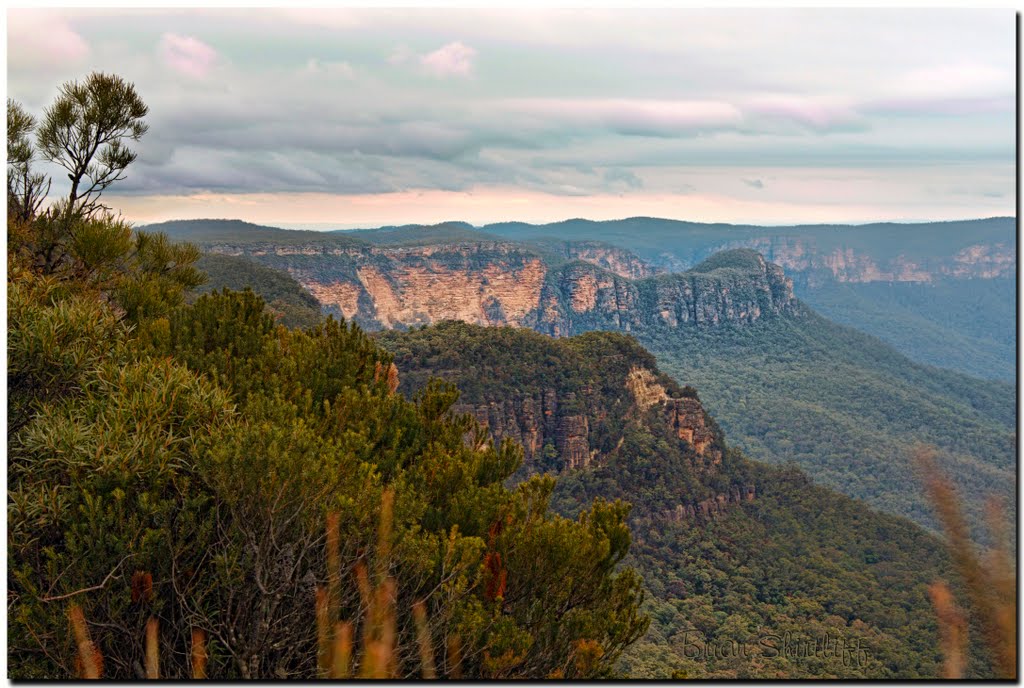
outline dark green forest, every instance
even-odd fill
[[[376,336],[403,371],[402,390],[415,391],[436,374],[457,384],[464,402],[483,404],[549,389],[573,401],[572,413],[586,413],[600,458],[588,469],[560,472],[553,502],[557,510],[570,517],[592,498],[625,499],[635,504],[630,519],[635,541],[626,562],[641,572],[648,595],[644,608],[653,620],[649,633],[622,657],[622,670],[634,676],[711,678],[844,677],[926,677],[938,674],[937,628],[927,595],[928,584],[946,573],[949,564],[940,541],[906,519],[876,513],[860,502],[814,484],[796,467],[774,467],[751,461],[730,446],[709,417],[724,455],[720,468],[712,473],[696,469],[693,447],[675,437],[658,413],[640,414],[625,381],[630,370],[642,366],[672,396],[696,396],[696,389],[684,388],[659,371],[654,358],[631,337],[617,333],[593,332],[557,340],[523,329],[481,327],[449,322],[405,332],[385,331]],[[677,504],[701,500],[746,484],[756,486],[756,499],[733,505],[717,518],[677,520],[668,514]],[[800,640],[827,638],[863,643],[867,654],[801,657],[782,653],[782,638],[798,649]]]
[[[983,501],[994,495],[1004,496],[1014,519],[1015,445],[1015,408],[1013,388],[1002,383],[982,381],[949,371],[913,363],[877,339],[831,322],[806,309],[798,315],[783,315],[748,325],[651,331],[637,334],[668,373],[700,389],[703,398],[732,441],[752,456],[776,464],[792,462],[806,470],[816,482],[865,500],[871,505],[933,527],[935,522],[910,460],[913,447],[920,442],[940,448],[941,461],[961,489],[976,536],[983,537]]]
[[[1017,375],[1016,339],[1016,283],[1010,278],[961,280],[947,279],[929,283],[908,283],[826,284],[816,288],[803,290],[800,296],[818,312],[835,322],[853,327],[884,340],[915,361],[965,373],[976,377],[1014,383]]]
[[[206,281],[192,292],[189,297],[194,300],[199,295],[225,289],[240,291],[249,288],[259,294],[277,320],[287,327],[308,327],[316,324],[324,317],[319,302],[298,283],[286,273],[266,267],[245,258],[205,252],[196,263],[196,267],[205,273]]]

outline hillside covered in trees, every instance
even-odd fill
[[[213,253],[204,253],[196,263],[196,267],[205,273],[205,282],[190,293],[190,298],[218,290],[228,289],[239,291],[249,288],[259,294],[278,321],[288,327],[308,327],[316,324],[323,316],[319,302],[286,273],[269,268],[244,258]]]
[[[214,291],[187,304],[186,295],[203,281],[197,248],[136,230],[103,209],[99,193],[135,159],[126,144],[144,135],[146,109],[130,84],[108,74],[68,84],[39,125],[16,104],[8,104],[14,143],[26,152],[8,172],[8,663],[12,678],[306,678],[355,675],[367,677],[586,678],[613,675],[621,653],[646,631],[640,578],[620,564],[630,545],[626,504],[599,500],[571,521],[549,511],[554,480],[542,475],[509,489],[504,483],[522,461],[517,445],[463,441],[477,431],[473,419],[449,414],[456,392],[435,383],[410,400],[396,393],[397,373],[390,356],[353,325],[330,320],[302,330],[281,326],[253,292]],[[48,186],[33,168],[38,147],[80,175],[70,196],[43,208]],[[94,160],[74,145],[96,139],[119,142]]]
[[[104,193],[137,158],[131,146],[145,135],[148,110],[130,82],[95,72],[80,82],[67,82],[39,120],[8,101],[8,667],[13,679],[348,678],[591,679],[623,676],[737,678],[1008,676],[1015,665],[1008,626],[1014,589],[1007,566],[979,569],[963,528],[949,527],[952,557],[936,537],[904,519],[883,515],[809,482],[799,470],[755,464],[730,445],[692,386],[679,386],[631,336],[600,331],[558,340],[527,330],[449,324],[373,337],[348,320],[314,317],[313,304],[291,277],[221,256],[203,261],[198,246],[134,228],[106,207]],[[736,283],[752,267],[764,274],[761,286],[695,308],[704,314],[734,312],[749,325],[799,310],[780,275],[754,252],[731,252],[671,283],[679,289]],[[638,270],[636,263],[601,246],[542,246],[561,269]],[[40,159],[63,167],[71,183],[68,193],[54,198]],[[944,522],[956,525],[954,500],[932,481]],[[370,241],[340,238],[330,251],[364,250]],[[981,393],[971,402],[983,411],[991,401]],[[968,596],[968,618],[952,602]]]
[[[997,245],[1006,232],[1005,221],[909,226],[899,240],[900,252],[921,251],[937,275],[931,283],[838,281],[826,263],[787,273],[750,247],[720,251],[676,274],[656,271],[646,230],[681,251],[687,236],[702,247],[727,235],[760,241],[762,229],[660,222],[649,219],[606,223],[572,222],[547,226],[499,225],[482,232],[462,223],[329,233],[322,236],[216,221],[169,222],[159,227],[198,239],[210,251],[228,252],[289,274],[320,301],[326,311],[347,316],[369,328],[401,328],[451,319],[489,325],[516,325],[559,337],[595,330],[630,332],[679,382],[695,386],[732,441],[758,459],[775,464],[798,463],[814,481],[930,527],[936,526],[909,458],[918,442],[937,446],[941,461],[964,492],[975,536],[984,537],[983,502],[994,493],[1012,502],[1016,401],[1012,386],[918,363],[884,341],[823,317],[796,295],[801,283],[847,323],[874,317],[871,332],[918,340],[925,329],[934,361],[963,345],[962,355],[1004,348],[1015,340],[1007,277],[959,279],[939,274],[960,264],[940,257],[966,247],[963,231],[980,228],[971,240]],[[886,226],[818,229],[782,228],[767,245],[779,256],[797,260],[788,232],[807,250],[839,250],[845,241],[877,262],[901,256],[882,249]],[[989,344],[953,333],[967,322],[994,335]],[[933,228],[938,238],[932,247],[922,238]],[[975,361],[996,366],[995,359],[986,354]],[[973,267],[987,270],[983,254]],[[871,271],[846,276],[867,280]],[[808,276],[822,277],[811,290]],[[1006,321],[993,329],[1000,312]]]
[[[644,607],[653,620],[650,632],[623,658],[622,667],[632,675],[730,678],[931,676],[938,674],[937,630],[927,591],[930,582],[943,575],[949,565],[940,541],[907,520],[876,513],[862,503],[814,485],[796,467],[781,468],[750,461],[730,445],[711,417],[683,421],[665,410],[676,406],[673,398],[697,401],[695,389],[683,387],[659,371],[654,358],[630,337],[597,331],[557,340],[522,329],[477,327],[454,322],[405,332],[386,331],[377,336],[403,372],[400,389],[413,394],[435,375],[456,383],[463,408],[495,421],[490,428],[508,432],[511,424],[501,412],[509,407],[524,425],[523,405],[536,396],[551,398],[555,418],[583,416],[593,460],[586,466],[570,466],[556,426],[550,444],[536,455],[529,471],[559,473],[553,504],[569,517],[592,498],[626,499],[634,505],[630,518],[635,541],[626,562],[639,570],[649,595]],[[782,638],[819,640],[824,637],[862,643],[871,650],[856,663],[844,654],[799,657],[778,652]],[[696,430],[688,442],[685,438],[689,422]],[[702,425],[710,442],[701,448]],[[729,647],[725,655],[707,649]]]

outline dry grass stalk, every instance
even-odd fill
[[[374,586],[364,561],[356,562],[354,573],[360,595],[361,607],[365,613],[362,631],[362,653],[359,669],[359,678],[396,678],[398,674],[396,645],[397,633],[395,606],[397,591],[395,580],[389,576],[394,494],[393,490],[388,489],[383,492],[376,555],[375,578],[380,582]],[[327,520],[327,545],[328,588],[317,588],[316,607],[320,676],[333,678],[349,678],[353,671],[353,624],[340,620],[340,534],[338,514],[331,513]]]
[[[394,363],[391,363],[388,369],[387,376],[387,383],[389,391],[392,395],[396,392],[399,386],[399,375],[397,367]]]
[[[147,679],[159,679],[159,650],[158,646],[159,638],[159,622],[155,617],[151,617],[147,622],[146,631],[145,664],[145,671]]]
[[[364,625],[363,642],[363,654],[360,669],[360,678],[384,679],[397,677],[397,659],[395,651],[395,629],[394,596],[395,585],[393,579],[389,578],[374,590]]]
[[[943,679],[962,679],[966,665],[967,643],[967,625],[962,613],[956,604],[951,592],[945,583],[938,581],[930,586],[929,593],[938,618],[941,646],[945,660],[943,674]]]
[[[337,622],[334,626],[334,641],[330,679],[345,679],[350,678],[352,649],[352,624],[345,622]]]
[[[206,679],[206,666],[208,658],[206,647],[206,636],[205,631],[199,628],[193,628],[192,633],[192,644],[191,653],[192,675],[192,679]]]
[[[997,506],[989,505],[989,514],[997,544],[986,566],[982,566],[970,537],[969,531],[960,509],[960,504],[953,486],[937,467],[934,450],[922,447],[915,450],[914,458],[921,471],[927,492],[946,534],[947,544],[955,569],[963,581],[973,615],[978,621],[984,642],[992,654],[996,676],[1003,679],[1016,679],[1016,618],[1015,584],[1005,546],[1005,530]]]
[[[99,679],[102,675],[102,655],[91,639],[83,612],[80,606],[73,603],[69,608],[68,613],[70,623],[77,647],[76,663],[79,667],[79,674],[82,679]]]
[[[425,605],[423,601],[414,603],[413,610],[421,662],[421,674],[424,679],[436,679],[436,671],[434,663],[433,652]]]

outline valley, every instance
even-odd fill
[[[496,226],[481,232],[460,224],[321,234],[262,228],[251,235],[227,223],[160,225],[174,236],[189,237],[208,250],[243,257],[288,273],[330,311],[370,329],[401,329],[455,320],[486,326],[511,325],[561,337],[599,329],[634,335],[676,379],[696,388],[735,444],[760,461],[799,465],[817,482],[929,527],[935,526],[909,457],[919,443],[934,445],[963,492],[977,537],[984,537],[982,512],[985,499],[999,494],[1012,506],[1016,405],[1012,386],[916,363],[881,340],[824,318],[797,296],[797,284],[813,282],[814,270],[791,275],[750,248],[721,251],[681,273],[670,273],[622,247],[596,240],[500,239],[499,234],[591,231],[607,240],[625,242],[624,235],[644,236],[628,222],[567,224],[558,227]],[[474,412],[493,427],[505,427],[532,453],[541,453],[554,432],[561,436],[553,446],[560,452],[568,445],[582,463],[590,449],[580,422],[568,419],[542,439],[524,418],[549,411],[541,395],[516,409],[507,404]],[[943,289],[918,319],[932,318],[931,347],[940,348],[935,329],[949,325],[935,319],[954,288],[937,276],[937,284],[831,281],[811,293],[819,295],[861,289]],[[953,259],[926,264],[952,270],[962,243],[980,238],[945,236],[927,246],[953,252]],[[983,284],[993,301],[1005,298],[1002,277],[982,278],[987,264],[979,262],[977,278],[956,282]],[[978,225],[997,239],[1006,223],[985,220]],[[710,242],[711,226],[697,226],[696,239]],[[878,238],[857,238],[856,246],[876,246]],[[833,298],[832,308],[856,301]],[[970,298],[963,298],[959,313],[969,311]],[[903,249],[917,246],[910,237]],[[878,295],[870,303],[887,303]]]

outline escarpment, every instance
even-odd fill
[[[666,519],[678,523],[690,520],[700,520],[707,521],[721,516],[733,505],[754,501],[756,494],[756,487],[750,483],[745,485],[732,485],[729,490],[700,500],[691,500],[678,504],[675,508],[665,511],[663,515]]]
[[[488,401],[474,404],[459,404],[454,407],[454,412],[471,414],[490,434],[497,443],[509,437],[522,446],[527,467],[532,470],[581,468],[588,466],[598,453],[590,447],[590,423],[587,415],[572,411],[576,404],[576,395],[571,392],[561,398],[555,389],[546,389],[538,393]]]
[[[738,250],[722,254],[686,273],[664,275],[638,280],[631,280],[589,264],[577,261],[560,267],[549,274],[541,294],[539,307],[524,320],[524,324],[543,333],[557,336],[593,330],[614,330],[632,333],[665,328],[712,327],[726,323],[749,324],[762,318],[798,312],[792,282],[779,267],[768,262],[756,252]]]
[[[672,397],[649,369],[633,367],[626,379],[626,386],[633,398],[639,415],[648,414],[654,409],[654,415],[669,428],[674,436],[688,445],[694,452],[689,466],[698,472],[705,473],[715,471],[722,462],[722,443],[709,422],[709,418],[700,401],[694,396]]]
[[[472,415],[497,443],[510,438],[522,446],[526,472],[569,471],[601,464],[622,447],[622,424],[646,425],[678,443],[686,461],[686,469],[698,476],[713,476],[722,464],[724,443],[700,402],[689,388],[672,395],[665,386],[663,377],[650,368],[634,365],[618,379],[620,399],[610,399],[607,387],[589,382],[570,391],[543,386],[543,379],[531,380],[522,386],[536,391],[505,394],[496,389],[493,394],[475,392],[467,384],[463,400],[453,408],[456,413]]]
[[[948,256],[913,256],[902,253],[889,257],[882,257],[848,246],[823,248],[812,238],[788,236],[771,236],[746,239],[726,243],[714,250],[742,248],[756,250],[768,260],[782,267],[805,287],[814,288],[833,281],[843,283],[904,282],[928,283],[946,277],[980,279],[989,279],[1012,275],[1016,268],[1016,253],[1013,246],[1003,243],[970,245]]]
[[[555,337],[598,329],[631,332],[661,328],[712,327],[728,322],[745,324],[796,309],[791,282],[779,268],[748,249],[726,252],[683,274],[662,274],[629,251],[599,242],[568,242],[546,241],[530,244],[484,240],[409,246],[308,244],[280,245],[264,242],[241,244],[213,243],[207,247],[210,251],[247,257],[288,272],[328,310],[371,330],[403,328],[456,320],[478,325],[527,327]]]

